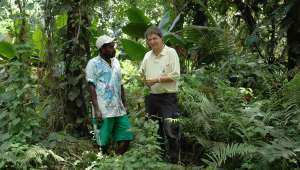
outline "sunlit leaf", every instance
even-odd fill
[[[131,60],[138,61],[142,60],[145,54],[148,50],[149,49],[147,49],[142,45],[134,41],[126,39],[122,39],[121,42],[123,47],[125,51],[128,55]]]
[[[141,10],[137,8],[134,7],[127,10],[127,15],[130,21],[131,22],[136,23],[140,23],[149,24],[150,21],[149,18],[148,18],[144,15],[144,11]]]
[[[0,55],[8,59],[9,59],[15,56],[16,54],[16,52],[12,44],[11,44],[7,42],[2,41],[1,43],[0,41]]]
[[[173,45],[178,45],[185,46],[186,44],[186,43],[182,37],[174,33],[169,32],[165,34],[164,37],[165,42],[169,42]]]
[[[39,27],[37,27],[33,33],[32,36],[32,40],[35,47],[39,52],[38,56],[42,57],[45,56],[45,38],[43,34],[42,29]]]
[[[55,24],[57,29],[61,29],[63,27],[67,24],[68,17],[67,12],[65,12],[61,15],[58,15],[55,21]]]
[[[144,34],[146,30],[146,29],[150,26],[144,23],[130,23],[128,24],[124,27],[122,28],[123,32],[130,36],[137,38],[144,38]]]

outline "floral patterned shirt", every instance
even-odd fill
[[[86,77],[87,81],[94,84],[97,96],[97,101],[103,118],[121,116],[126,114],[126,112],[121,99],[121,69],[119,61],[115,58],[111,58],[111,66],[102,58],[99,56],[91,59],[88,63],[85,70],[86,72]]]

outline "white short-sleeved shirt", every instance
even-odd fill
[[[158,78],[162,76],[168,76],[176,80],[180,77],[180,67],[178,55],[175,49],[169,47],[165,45],[160,54],[156,56],[152,50],[146,53],[140,67],[140,73],[144,76],[146,80],[150,79],[154,79]],[[177,80],[173,82],[169,82],[157,83],[152,86],[151,85],[151,89],[150,93],[154,94],[169,93],[174,93],[178,91],[178,85]]]
[[[111,59],[111,68],[109,65],[104,59],[99,56],[91,59],[88,63],[85,70],[86,72],[86,80],[94,84],[95,86],[97,96],[97,100],[99,108],[102,113],[102,118],[122,116],[126,114],[126,112],[121,99],[121,68],[119,62],[116,57]]]

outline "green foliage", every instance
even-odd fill
[[[288,130],[289,134],[298,134],[296,129],[299,129],[298,123],[297,121],[300,115],[299,114],[299,105],[300,107],[299,98],[300,91],[299,87],[300,83],[299,73],[295,75],[294,79],[289,82],[286,82],[280,91],[272,96],[270,101],[269,101],[267,105],[265,105],[264,109],[271,113],[273,113],[268,120],[268,122],[273,123],[279,123],[276,125],[282,126],[282,129],[283,128],[288,125],[288,126],[295,127]]]
[[[187,43],[184,38],[179,35],[178,35],[174,33],[168,32],[169,33],[165,33],[164,36],[164,41],[168,43],[172,43],[170,44],[175,45],[183,46],[183,47],[187,46]]]
[[[276,139],[269,144],[270,143],[263,143],[262,145],[262,149],[257,151],[262,154],[263,159],[270,163],[276,161],[276,160],[285,159],[293,161],[297,159],[296,148],[300,145],[296,142],[287,138],[279,138],[281,139]]]
[[[56,16],[56,17],[55,23],[56,29],[60,29],[67,25],[68,16],[66,10],[63,14]]]
[[[140,74],[138,71],[138,64],[132,61],[128,60],[125,60],[121,62],[122,72],[122,77],[126,91],[127,105],[128,103],[129,108],[135,112],[138,112],[144,108],[144,96],[140,94],[147,94],[149,93],[149,89],[143,85],[142,78],[141,80]]]
[[[224,147],[225,146],[220,146],[214,151],[213,151],[211,155],[208,155],[210,161],[206,160],[204,161],[211,166],[217,167],[221,167],[228,159],[228,158],[232,158],[238,156],[247,156],[252,153],[254,153],[256,152],[256,148],[253,146],[245,144],[231,144]]]
[[[134,7],[135,8],[131,8],[127,11],[127,15],[129,19],[129,23],[125,26],[122,28],[123,32],[127,34],[132,37],[138,38],[142,38],[144,37],[144,33],[146,30],[150,25],[150,20],[142,13],[144,12],[139,9]]]
[[[196,90],[194,90],[190,88],[183,87],[180,91],[180,98],[179,100],[182,106],[184,111],[188,113],[191,117],[185,120],[185,124],[187,125],[187,129],[192,128],[189,130],[202,131],[202,129],[205,133],[203,134],[209,134],[211,129],[212,129],[213,120],[211,119],[212,115],[218,111],[218,110],[213,103],[209,101],[205,94],[202,93]]]
[[[18,143],[10,143],[9,146],[6,142],[7,146],[4,150],[3,144],[0,148],[2,153],[0,157],[0,168],[9,168],[24,169],[24,170],[28,169],[37,168],[51,168],[55,167],[55,165],[51,165],[55,162],[63,162],[64,160],[63,158],[57,155],[52,151],[37,145],[29,145]]]
[[[245,41],[245,45],[250,46],[252,46],[257,43],[258,40],[256,39],[258,39],[257,36],[253,35],[251,35],[247,37]]]
[[[142,117],[141,113],[131,113],[131,121],[134,127],[131,129],[135,135],[135,140],[131,144],[129,151],[122,155],[117,155],[113,154],[108,156],[100,153],[96,154],[97,153],[85,152],[81,155],[84,159],[76,161],[73,165],[77,167],[75,168],[81,169],[85,167],[88,169],[106,169],[110,170],[121,169],[167,169],[183,169],[183,167],[175,165],[168,164],[162,161],[160,154],[160,149],[159,145],[157,141],[158,136],[157,134],[158,126],[157,122],[154,122],[150,120],[145,121],[145,118]]]
[[[122,46],[129,57],[130,60],[135,61],[141,61],[143,58],[145,54],[148,50],[149,49],[147,49],[142,45],[137,42],[131,40],[125,39],[121,39],[121,42]]]
[[[151,21],[145,16],[143,11],[135,7],[132,8],[128,9],[127,11],[127,15],[130,22],[137,23],[142,23],[147,24]]]
[[[42,133],[40,123],[42,120],[39,110],[38,103],[39,105],[39,99],[36,93],[37,88],[33,85],[35,80],[31,75],[28,65],[16,61],[5,64],[1,67],[4,71],[5,75],[1,78],[0,89],[1,93],[0,98],[1,104],[0,111],[1,109],[0,124],[1,142],[0,149],[1,153],[0,162],[0,168],[7,168],[28,169],[40,167],[51,167],[50,162],[63,161],[63,159],[50,150],[37,145],[30,145],[40,139],[40,133]]]
[[[289,169],[292,167],[297,167],[294,163],[298,161],[297,156],[299,133],[298,134],[299,97],[299,77],[298,75],[291,81],[283,85],[282,89],[273,94],[267,99],[259,93],[253,93],[246,88],[236,87],[225,79],[224,72],[221,72],[216,67],[210,66],[197,71],[190,75],[184,76],[180,89],[179,97],[182,109],[186,114],[180,121],[183,127],[185,136],[194,140],[203,146],[208,158],[201,159],[210,167],[214,167],[230,169],[238,168],[245,169],[269,169],[274,166],[279,166],[283,169]],[[265,71],[266,67],[256,68],[256,72],[261,71],[258,81],[267,79],[273,81],[279,81],[277,77],[269,77],[268,71]],[[272,72],[280,72],[280,67],[273,67]],[[260,81],[263,83],[270,83],[267,81]],[[227,66],[222,68],[225,72]],[[258,85],[256,90],[261,90]]]
[[[122,28],[122,31],[128,35],[135,38],[144,38],[144,33],[149,26],[148,24],[140,23],[128,23],[127,25]]]
[[[213,62],[217,62],[230,56],[233,54],[234,45],[229,33],[219,28],[199,26],[188,26],[182,30],[183,37],[189,42],[193,43],[193,46],[188,49],[192,52],[191,53],[195,56],[193,63],[196,67],[198,67],[202,64],[209,64]]]
[[[9,59],[15,56],[16,54],[15,48],[9,43],[8,42],[0,41],[0,56],[5,57],[7,59]]]
[[[159,146],[157,142],[157,130],[158,126],[153,122],[139,120],[136,118],[133,123],[138,126],[143,126],[143,129],[135,129],[137,128],[132,129],[135,134],[135,142],[131,143],[132,147],[128,152],[121,156],[109,157],[105,157],[105,156],[101,158],[97,161],[96,165],[92,165],[93,167],[97,167],[105,169],[139,169],[143,168],[150,169],[156,169],[162,166],[163,164],[161,161],[159,154]],[[143,152],[139,151],[143,150]]]
[[[37,26],[35,30],[32,35],[32,41],[34,45],[36,50],[38,50],[37,56],[41,57],[40,58],[39,60],[44,62],[45,59],[44,58],[46,54],[46,48],[45,35],[44,35],[41,27]]]
[[[36,93],[36,87],[32,84],[35,80],[31,78],[31,74],[28,66],[17,61],[2,65],[5,72],[7,76],[3,77],[0,83],[1,95],[0,93],[1,108],[0,133],[3,135],[8,136],[8,138],[2,138],[2,142],[6,140],[15,136],[19,136],[19,139],[22,141],[27,138],[32,138],[33,130],[39,127],[39,122],[41,121],[41,117],[38,113],[36,109],[39,99]]]

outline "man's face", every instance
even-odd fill
[[[116,52],[115,49],[115,43],[113,42],[105,44],[101,47],[101,54],[105,57],[109,58],[113,58],[114,57]]]
[[[154,50],[161,48],[163,45],[163,41],[161,37],[156,34],[151,34],[147,36],[147,43],[153,51]]]

